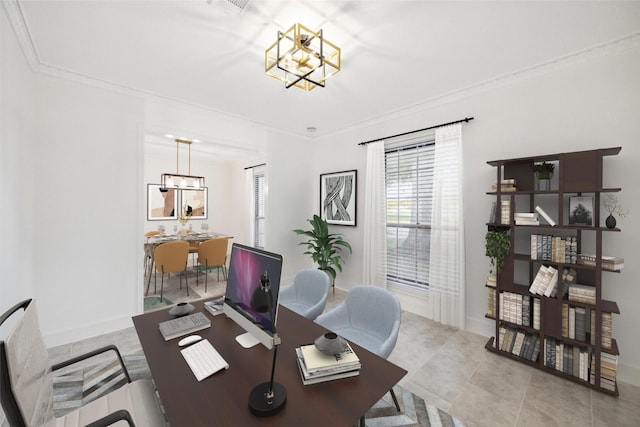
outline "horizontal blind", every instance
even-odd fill
[[[254,245],[258,248],[264,248],[264,222],[265,218],[264,209],[264,173],[259,173],[254,175],[254,209],[255,215],[254,222]]]
[[[431,231],[432,199],[434,164],[434,142],[432,138],[424,138],[419,141],[389,144],[385,148],[385,165],[387,209],[387,281],[424,290],[428,290],[430,237]]]

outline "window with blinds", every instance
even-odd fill
[[[425,291],[428,291],[430,242],[432,211],[432,195],[435,145],[433,139],[403,145],[399,144],[385,146],[385,165],[387,216],[387,282]]]
[[[254,246],[258,248],[264,248],[264,224],[265,220],[264,209],[264,185],[265,177],[264,172],[255,173],[253,178],[254,182]]]

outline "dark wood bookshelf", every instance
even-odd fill
[[[601,194],[622,191],[617,187],[603,187],[604,157],[620,154],[621,147],[600,149],[489,161],[486,163],[496,168],[496,184],[507,178],[515,180],[516,191],[500,191],[500,186],[486,194],[496,199],[496,222],[485,223],[488,231],[502,231],[510,234],[512,253],[505,258],[503,267],[496,279],[494,316],[484,316],[495,323],[495,335],[489,339],[484,347],[489,351],[607,394],[618,396],[617,378],[606,377],[602,371],[603,353],[617,357],[619,353],[617,341],[611,336],[611,348],[602,345],[603,314],[620,314],[617,302],[602,299],[602,287],[606,285],[607,273],[620,273],[620,270],[607,270],[601,262],[603,241],[608,232],[621,232],[619,228],[610,229],[599,225],[604,222],[606,212],[601,212]],[[596,256],[596,265],[532,259],[530,253],[517,253],[513,249],[518,241],[521,252],[524,239],[534,234],[576,238],[578,253],[590,253]],[[593,304],[571,301],[559,291],[554,298],[529,292],[530,285],[542,265],[552,266],[558,270],[558,289],[562,289],[562,275],[564,268],[576,270],[576,283],[594,287],[595,300]],[[584,380],[584,371],[579,377],[547,365],[545,349],[547,340],[570,347],[571,351],[587,353],[588,363],[581,354],[580,361],[589,364],[588,380]],[[531,360],[501,349],[500,329],[506,328],[537,338],[540,343],[540,351],[536,360]],[[566,320],[566,308],[563,320],[563,305],[587,310],[588,319],[595,315],[594,330],[589,330],[586,341],[563,336],[563,324]],[[529,298],[529,327],[504,320],[500,305],[500,295],[506,292]],[[569,198],[577,195],[592,197],[593,206],[592,219],[593,226],[569,224]],[[535,212],[535,207],[542,202],[547,213],[557,224],[551,227],[540,215],[540,225],[515,225],[514,212]],[[553,187],[538,191],[532,165],[541,162],[551,162],[555,164]],[[533,329],[534,299],[539,299],[540,329]],[[501,222],[502,201],[509,200],[509,212],[508,223]],[[529,283],[517,283],[516,276],[522,282],[528,275]],[[589,247],[582,248],[583,237],[588,237],[584,243]]]

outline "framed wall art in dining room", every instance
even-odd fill
[[[356,214],[357,170],[349,170],[345,171],[322,174],[320,176],[320,217],[328,222],[328,224],[352,226],[356,226]]]
[[[208,188],[206,187],[202,190],[181,190],[181,200],[180,205],[181,209],[186,206],[188,212],[192,212],[191,219],[207,219],[208,211]]]
[[[178,211],[178,192],[174,189],[162,189],[161,184],[147,184],[147,220],[168,220],[177,219]]]

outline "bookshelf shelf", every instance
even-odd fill
[[[617,302],[602,299],[602,290],[606,283],[604,272],[622,272],[605,268],[602,251],[603,241],[609,232],[621,232],[619,228],[600,227],[608,213],[600,212],[601,194],[621,191],[620,187],[603,187],[604,157],[617,155],[621,150],[620,147],[490,161],[486,162],[497,169],[493,190],[485,193],[496,200],[492,216],[486,226],[488,231],[502,231],[510,234],[511,252],[504,260],[504,265],[488,295],[491,314],[484,316],[495,323],[495,333],[484,346],[489,351],[610,395],[618,396],[616,379],[618,344],[612,336],[612,315],[620,313]],[[532,166],[542,162],[554,163],[554,178],[549,189],[538,190]],[[557,270],[557,279],[549,279],[548,296],[531,286],[542,266]],[[591,201],[585,205],[591,221],[576,221],[571,197],[584,197]],[[539,224],[527,219],[527,213],[536,213],[536,206],[541,206]],[[549,242],[544,243],[544,256],[540,256],[539,236],[551,236]],[[597,261],[594,266],[576,262],[576,258],[589,262]],[[557,224],[552,226],[544,219],[545,213]],[[531,352],[532,343],[539,343],[539,351]],[[569,300],[568,292],[573,292],[572,297],[581,301]],[[617,261],[609,260],[608,264],[618,266]],[[573,225],[572,222],[582,222],[588,225]],[[521,213],[516,225],[515,213]]]

